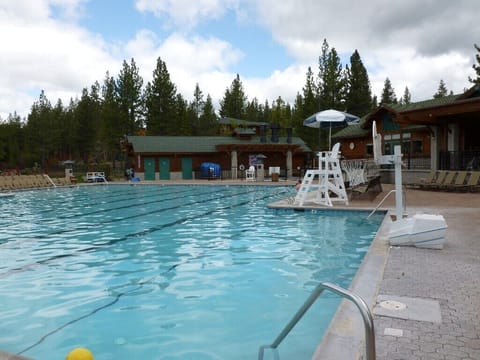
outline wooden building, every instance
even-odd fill
[[[285,129],[286,136],[280,136],[278,125],[271,126],[265,123],[254,123],[242,122],[243,127],[237,127],[240,120],[233,122],[227,119],[224,123],[224,133],[231,132],[231,136],[127,136],[127,149],[129,160],[127,166],[132,166],[135,170],[136,176],[146,180],[192,179],[202,177],[200,169],[203,163],[214,163],[220,165],[222,178],[232,179],[243,178],[246,170],[250,165],[254,165],[268,177],[270,168],[280,169],[280,176],[287,177],[298,176],[298,170],[304,168],[307,156],[311,151],[301,138],[291,136],[291,130]],[[232,128],[228,129],[228,122]]]
[[[376,121],[378,131],[382,136],[382,146],[384,154],[392,154],[394,145],[401,145],[405,163],[409,169],[443,169],[447,170],[480,169],[480,85],[476,85],[464,93],[403,105],[381,105],[371,113],[362,118],[359,124],[349,126],[341,130],[332,136],[332,140],[341,142],[342,155],[348,159],[363,159],[373,157],[372,132],[372,121]]]

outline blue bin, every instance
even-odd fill
[[[200,169],[200,174],[202,178],[220,178],[221,176],[221,168],[219,164],[210,162],[205,162],[201,164]]]

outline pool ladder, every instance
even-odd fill
[[[286,326],[272,343],[268,345],[262,345],[259,349],[258,360],[263,360],[264,356],[264,351],[269,348],[275,350],[303,316],[318,298],[324,290],[328,290],[343,297],[353,302],[359,310],[363,319],[365,331],[366,360],[376,360],[374,328],[373,317],[367,305],[363,299],[357,295],[343,288],[329,282],[325,282],[319,284]],[[275,351],[274,355],[275,359],[279,359],[278,355]]]

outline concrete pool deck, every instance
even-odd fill
[[[480,359],[480,193],[451,193],[406,189],[406,203],[408,216],[418,213],[442,214],[448,225],[446,245],[443,250],[433,250],[410,247],[389,247],[386,235],[390,219],[386,217],[350,288],[354,292],[364,298],[374,314],[376,352],[378,360],[421,360],[434,359],[451,360],[464,359],[469,360]],[[315,355],[314,359],[364,359],[364,329],[360,314],[353,304],[344,301]],[[383,184],[383,191],[372,200],[355,199],[347,206],[334,205],[334,208],[361,209],[373,209],[393,186]],[[151,182],[165,184],[194,184],[225,185],[241,183],[233,181],[180,181]],[[404,305],[410,311],[398,310],[383,311],[376,302],[381,300]],[[394,196],[386,200],[381,209],[394,210]],[[0,360],[26,359],[0,351]],[[265,185],[294,185],[294,182],[265,183]],[[290,206],[288,201],[284,201],[285,208]],[[241,182],[247,185],[259,184]],[[427,314],[431,310],[434,315]],[[439,308],[439,314],[434,310]]]

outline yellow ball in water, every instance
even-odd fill
[[[77,348],[73,350],[67,355],[66,360],[94,360],[93,354],[87,349],[85,348]]]

